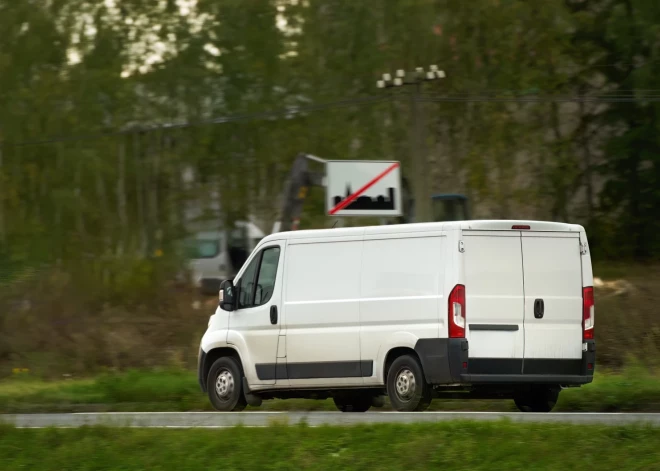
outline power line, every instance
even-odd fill
[[[394,99],[405,97],[410,100],[409,94],[402,92],[377,96],[366,96],[324,103],[301,106],[292,106],[275,110],[222,116],[196,121],[188,121],[137,126],[111,130],[60,136],[10,143],[0,141],[0,145],[20,147],[99,139],[121,135],[160,130],[173,130],[244,121],[263,119],[276,118],[287,115],[292,118],[299,117],[305,113],[354,106],[371,105]],[[484,103],[532,103],[571,102],[578,103],[582,102],[591,103],[619,103],[660,102],[660,90],[647,90],[654,93],[649,95],[617,94],[586,95],[514,94],[445,94],[421,93],[412,98],[417,102],[432,103],[465,103],[469,102]]]
[[[189,121],[141,126],[129,127],[107,131],[100,131],[83,134],[60,136],[37,140],[22,141],[10,144],[15,147],[21,147],[90,140],[121,135],[160,130],[171,130],[251,120],[273,118],[288,115],[293,118],[305,113],[329,109],[372,104],[389,100],[388,96],[366,96],[356,98],[305,106],[296,106],[270,111],[221,116],[197,121]],[[8,143],[0,141],[0,146]]]
[[[87,97],[83,99],[77,96],[44,98],[40,96],[38,105],[34,103],[34,107],[42,108],[45,103],[54,108],[68,108],[68,112],[74,112],[79,106],[92,105],[108,105],[108,97],[91,98]],[[468,94],[472,95],[487,94],[500,94],[504,93],[516,96],[526,96],[531,94],[535,95],[539,93],[533,87],[525,89],[510,89],[506,88],[496,89],[485,89],[455,90],[451,95],[463,95]],[[286,90],[282,87],[275,85],[252,84],[250,87],[250,92],[262,92],[266,90],[270,90],[276,95],[286,91],[290,96],[302,96],[310,90]],[[656,93],[660,94],[660,89],[618,89],[607,92],[602,92],[597,95],[603,95],[612,96],[616,95],[631,96],[639,96],[639,94]],[[132,104],[141,103],[147,106],[162,106],[163,102],[160,103],[156,100],[162,100],[167,101],[169,97],[144,95],[143,97],[137,97],[131,101]],[[13,103],[30,104],[32,107],[32,103],[23,98]],[[13,96],[9,93],[0,93],[0,98]],[[327,87],[323,90],[334,90],[336,87]],[[314,88],[314,92],[318,94],[320,88]],[[225,83],[224,88],[228,87]]]
[[[474,102],[497,103],[541,103],[564,102],[571,102],[578,103],[582,102],[591,103],[627,103],[650,102],[660,102],[660,94],[645,96],[609,96],[605,95],[601,96],[575,95],[577,96],[563,95],[540,95],[518,96],[469,95],[441,95],[423,94],[419,96],[418,101],[425,102]]]

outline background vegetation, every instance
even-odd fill
[[[277,199],[294,156],[302,150],[327,158],[399,159],[413,186],[424,185],[432,192],[461,192],[469,195],[474,217],[551,219],[585,224],[589,232],[593,258],[605,274],[616,260],[634,288],[619,294],[603,289],[598,294],[598,365],[621,367],[632,354],[652,368],[658,361],[660,329],[656,314],[658,269],[626,267],[630,262],[652,264],[660,256],[660,220],[659,45],[660,4],[652,0],[493,0],[321,1],[317,0],[203,1],[54,0],[50,1],[0,1],[0,376],[22,367],[42,376],[77,375],[111,367],[192,366],[199,336],[213,307],[193,308],[194,293],[175,281],[183,263],[175,247],[188,230],[192,208],[227,224],[250,215],[268,232],[278,213]],[[446,71],[447,79],[424,84],[418,98],[425,176],[412,175],[410,90],[377,90],[375,83],[382,73],[434,64]],[[301,226],[324,227],[322,189],[313,190]]]

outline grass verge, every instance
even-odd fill
[[[199,390],[194,373],[188,371],[156,370],[144,371],[134,370],[128,372],[104,375],[91,379],[76,379],[50,382],[27,378],[17,378],[0,382],[0,413],[113,411],[187,411],[212,410],[207,397]],[[562,391],[556,411],[582,411],[603,412],[626,411],[660,412],[660,378],[641,367],[629,367],[621,373],[599,373],[592,384],[579,388]],[[515,409],[511,400],[492,401],[468,401],[435,399],[430,409],[438,410],[509,411]],[[296,400],[265,401],[260,410],[336,410],[332,401]]]
[[[454,423],[309,428],[305,426],[258,428],[234,428],[227,430],[179,430],[91,428],[71,429],[16,429],[0,426],[0,460],[3,470],[29,469],[33,471],[71,469],[111,470],[116,469],[184,470],[216,469],[251,470],[255,469],[380,470],[470,469],[475,470],[547,469],[580,470],[586,469],[613,470],[656,469],[660,456],[657,445],[660,441],[660,429],[636,427],[573,426],[569,425],[453,422]]]

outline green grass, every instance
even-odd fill
[[[107,411],[181,411],[212,410],[208,399],[199,389],[194,371],[151,370],[147,371],[133,370],[123,373],[107,374],[91,379],[75,379],[49,382],[19,375],[15,378],[0,382],[0,412]],[[599,373],[592,384],[579,388],[562,391],[556,411],[660,411],[660,378],[641,367],[629,367],[621,373]],[[511,400],[490,401],[468,401],[435,399],[431,405],[431,410],[507,411],[515,409]],[[332,401],[296,400],[265,401],[260,410],[336,410]]]
[[[453,422],[449,423],[405,425],[373,425],[353,427],[332,427],[280,426],[265,428],[235,428],[224,430],[185,430],[88,428],[72,429],[17,429],[0,426],[0,467],[5,471],[28,469],[32,471],[74,469],[101,470],[203,470],[212,469],[235,470],[383,470],[508,470],[520,469],[549,470],[617,470],[658,469],[660,465],[660,429],[641,427],[578,426],[551,424],[515,424],[506,422],[482,423]]]

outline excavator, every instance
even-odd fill
[[[309,168],[311,163],[325,164],[326,160],[310,154],[300,153],[295,159],[288,177],[282,196],[280,215],[279,219],[273,226],[272,233],[298,229],[305,200],[309,192],[309,188],[315,186],[325,186],[325,171],[314,171]],[[432,222],[466,220],[470,219],[468,200],[465,195],[457,194],[438,194],[431,196],[432,206]],[[395,222],[402,224],[415,222],[415,202],[411,192],[409,183],[406,178],[402,178],[402,193],[403,215]]]

